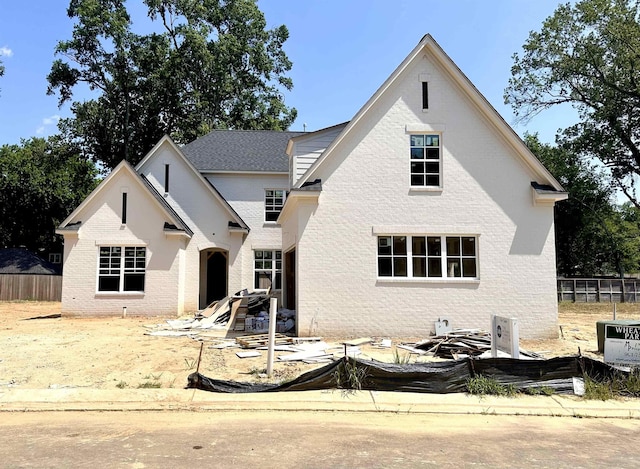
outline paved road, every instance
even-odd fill
[[[532,467],[566,468],[640,467],[640,451],[637,446],[640,421],[627,419],[588,419],[561,417],[532,417],[481,415],[436,415],[315,412],[262,412],[51,412],[0,413],[0,467],[112,468],[217,468],[238,467],[275,468],[339,468]]]

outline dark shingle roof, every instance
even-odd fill
[[[288,157],[285,152],[289,139],[304,134],[304,132],[257,130],[215,130],[181,148],[184,154],[200,172],[215,171],[288,172]]]
[[[10,248],[6,249],[0,249],[0,274],[29,274],[52,275],[56,275],[60,273],[59,268],[39,257],[25,248]]]

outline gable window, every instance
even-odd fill
[[[270,288],[273,290],[281,290],[282,286],[282,252],[279,250],[254,250],[254,289],[266,290]]]
[[[478,278],[477,267],[478,260],[477,251],[477,238],[473,236],[397,236],[378,236],[378,277],[413,278]]]
[[[121,222],[123,225],[127,223],[127,193],[123,191],[122,196],[122,205],[121,218]]]
[[[414,134],[410,136],[410,147],[411,187],[441,187],[441,154],[440,135],[436,134]]]
[[[101,246],[99,252],[98,292],[144,292],[145,277],[146,269],[146,247],[110,246]]]
[[[165,172],[164,187],[164,191],[165,193],[169,193],[169,180],[170,170],[170,166],[169,164],[165,164]]]
[[[429,108],[428,89],[428,82],[424,81],[420,84],[422,84],[422,106],[423,110],[427,110]]]
[[[276,222],[279,215],[283,207],[285,200],[285,190],[279,189],[267,189],[265,192],[265,222]]]

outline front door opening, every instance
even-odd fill
[[[227,296],[228,284],[228,252],[219,250],[207,250],[200,253],[203,257],[201,265],[204,271],[201,287],[201,294],[200,309],[205,308],[213,302],[221,299]]]

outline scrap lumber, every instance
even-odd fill
[[[252,335],[240,337],[236,337],[236,342],[242,346],[242,348],[255,348],[263,346],[268,345],[269,339],[269,334],[258,334],[256,335]],[[274,340],[275,340],[275,345],[292,344],[293,342],[292,338],[282,334],[276,332]]]
[[[240,351],[235,354],[240,358],[251,358],[260,357],[261,353],[257,351],[246,351],[244,352]]]
[[[360,338],[342,342],[344,345],[351,346],[358,346],[369,343],[373,342],[373,339],[369,337],[365,337],[367,338]]]

